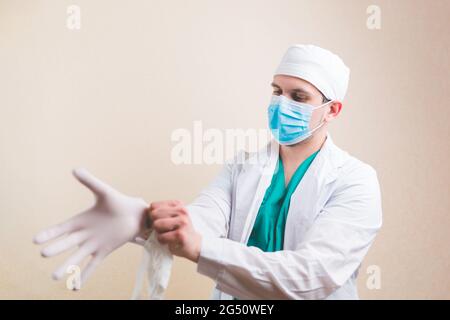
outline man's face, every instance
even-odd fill
[[[273,77],[272,87],[273,89],[273,95],[282,95],[288,98],[297,102],[306,103],[311,105],[317,107],[323,104],[323,96],[317,88],[307,81],[294,77],[282,75],[277,75]],[[313,111],[310,124],[311,128],[312,129],[318,125],[322,119],[324,111],[325,113],[328,108],[324,108]]]
[[[323,96],[319,90],[312,84],[304,80],[295,77],[284,75],[275,75],[272,83],[273,91],[273,95],[282,95],[294,101],[309,104],[313,106],[319,106],[323,104]],[[314,111],[311,118],[310,129],[312,129],[321,123],[321,121],[325,112],[329,109],[325,107]]]

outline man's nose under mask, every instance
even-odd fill
[[[314,110],[318,109],[330,104],[332,101],[327,102],[317,107],[307,104],[294,101],[281,95],[273,95],[268,110],[268,114],[269,126],[275,139],[282,145],[292,145],[301,142],[309,137],[325,123],[324,119],[314,128],[310,130],[310,123],[312,114]]]

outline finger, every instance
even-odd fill
[[[78,227],[81,220],[81,214],[79,214],[62,223],[56,225],[43,230],[34,236],[33,241],[36,244],[41,244],[47,242],[60,236],[66,233],[72,232]]]
[[[54,243],[46,247],[41,251],[41,255],[45,257],[51,257],[61,253],[74,247],[80,244],[85,241],[88,237],[90,233],[85,230],[81,230],[83,231],[78,231],[71,234],[65,238]]]
[[[179,228],[180,226],[184,225],[184,221],[180,216],[176,216],[176,217],[165,218],[156,220],[155,221],[153,225],[154,229],[159,233],[162,233],[175,230]]]
[[[81,277],[81,286],[83,286],[87,280],[92,274],[98,266],[103,260],[105,256],[104,254],[98,254],[94,255],[82,272]]]
[[[181,214],[181,210],[178,208],[174,207],[168,208],[170,207],[161,207],[154,210],[149,211],[148,215],[152,222],[152,226],[156,220],[159,219],[164,218],[175,217]]]
[[[80,264],[87,256],[91,255],[94,251],[94,247],[93,243],[87,243],[83,245],[71,256],[57,269],[53,272],[52,277],[52,278],[56,280],[60,280],[64,275],[65,274],[69,267],[75,265],[81,268]]]
[[[182,241],[182,235],[179,230],[175,230],[173,231],[162,233],[157,235],[157,240],[162,244],[176,244],[177,246],[181,245]]]
[[[102,195],[115,191],[112,187],[97,178],[84,168],[77,168],[73,170],[73,174],[78,181],[89,189],[93,192],[98,195]]]
[[[150,210],[156,209],[162,207],[174,207],[183,205],[183,203],[181,201],[177,200],[163,200],[165,201],[160,201],[152,202],[150,205]]]

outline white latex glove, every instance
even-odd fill
[[[171,273],[173,257],[167,245],[161,245],[157,239],[155,230],[151,232],[148,238],[144,243],[144,254],[142,262],[136,278],[135,286],[133,292],[132,299],[145,299],[160,300],[164,298],[164,294],[168,285]],[[146,281],[147,283],[146,292],[142,293],[142,288]]]
[[[62,236],[64,237],[42,249],[41,254],[45,257],[51,257],[77,246],[78,248],[61,266],[54,271],[52,277],[57,280],[61,279],[70,265],[77,265],[81,268],[81,264],[86,257],[92,257],[81,273],[81,285],[83,285],[88,277],[106,256],[119,247],[130,241],[135,242],[145,229],[146,214],[148,206],[145,200],[124,195],[98,179],[84,169],[76,169],[72,173],[81,183],[93,192],[96,199],[95,204],[90,208],[62,223],[39,232],[32,240],[37,244],[41,244]]]

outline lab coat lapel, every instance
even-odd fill
[[[294,249],[297,244],[301,242],[304,236],[314,221],[321,208],[326,197],[326,189],[338,176],[338,171],[344,160],[345,153],[334,145],[330,135],[328,133],[326,141],[307,171],[294,192],[291,197],[290,206],[286,223],[284,243],[284,249]]]
[[[235,197],[234,215],[229,237],[234,240],[246,243],[250,234],[251,227],[252,227],[266,190],[269,187],[278,158],[279,144],[272,140],[267,146],[250,158],[244,164],[235,184]]]
[[[271,182],[279,155],[279,144],[273,139],[268,146],[244,162],[241,172],[237,176],[234,187],[233,203],[233,212],[229,238],[246,244],[249,237],[260,206],[266,191]],[[319,195],[324,187],[336,179],[337,175],[337,169],[342,161],[341,151],[334,144],[328,133],[325,143],[291,197],[291,202],[286,224],[285,239],[285,246],[292,246],[292,243],[297,243],[296,238],[303,236],[304,232],[297,232],[307,230],[314,220],[317,211]]]

